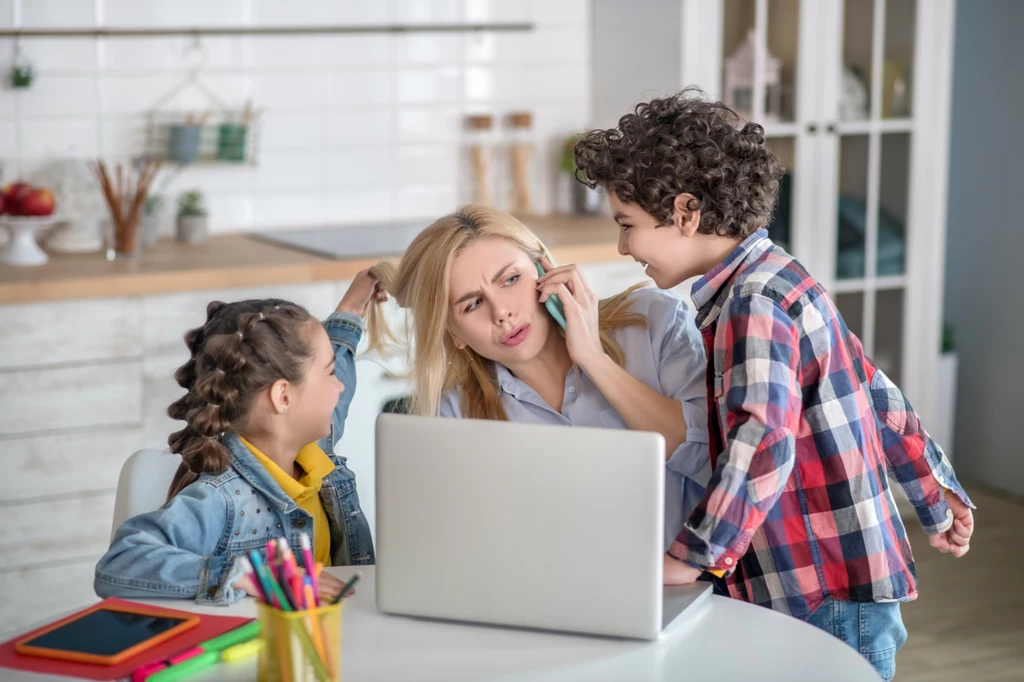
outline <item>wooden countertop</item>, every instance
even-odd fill
[[[71,255],[51,253],[49,263],[36,267],[19,267],[0,264],[0,305],[71,299],[134,296],[274,284],[287,284],[351,279],[358,272],[380,261],[381,257],[342,259],[329,258],[261,241],[243,234],[216,235],[203,245],[190,246],[167,240],[143,251],[139,258],[107,261],[102,253]],[[618,229],[609,217],[553,216],[523,218],[546,243],[559,263],[583,263],[613,260],[619,257],[616,248]]]

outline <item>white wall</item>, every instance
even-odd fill
[[[682,46],[680,32],[681,0],[592,0],[593,37],[591,45],[593,127],[612,128],[620,117],[633,109],[637,103],[678,91],[682,86],[680,72]]]
[[[533,177],[538,206],[542,212],[554,208],[555,166],[561,137],[584,128],[590,121],[589,0],[0,0],[0,27],[122,27],[502,21],[529,21],[538,24],[533,33],[231,37],[203,38],[211,56],[203,80],[233,107],[241,108],[249,96],[263,110],[262,151],[257,168],[192,167],[171,186],[176,190],[200,187],[209,195],[215,231],[436,216],[471,198],[462,124],[466,113],[488,111],[501,120],[510,111],[532,110],[538,151]],[[146,127],[142,114],[187,73],[183,55],[189,38],[26,39],[26,54],[38,73],[31,90],[0,89],[0,155],[4,181],[31,174],[48,159],[59,156],[120,158],[140,151]],[[175,100],[169,108],[200,111],[207,104],[191,90]],[[0,40],[0,70],[6,75],[13,48],[11,40]],[[497,162],[506,178],[507,156]]]
[[[1024,357],[1021,353],[1021,340],[1024,336],[1024,294],[1017,276],[1024,251],[1024,230],[1021,226],[1020,194],[1024,179],[1024,136],[1020,132],[1021,113],[1024,109],[1024,51],[1019,38],[1019,28],[1024,25],[1024,4],[1017,0],[990,0],[982,4],[960,1],[957,8],[951,130],[945,316],[955,329],[955,341],[960,363],[956,427],[956,465],[960,474],[1024,496],[1024,459],[1021,455],[1021,411],[1024,406]]]

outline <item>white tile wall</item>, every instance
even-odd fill
[[[249,98],[262,111],[256,167],[191,167],[164,185],[170,194],[197,187],[206,192],[214,230],[225,231],[264,226],[286,227],[436,217],[471,197],[463,120],[468,113],[493,113],[492,191],[500,208],[509,206],[506,114],[522,110],[534,112],[534,195],[540,211],[565,206],[554,167],[562,138],[589,125],[589,1],[581,0],[145,0],[0,0],[0,26],[105,26],[123,27],[426,23],[528,21],[537,25],[532,33],[397,34],[211,37],[201,40],[206,63],[200,78],[231,108],[242,108]],[[31,172],[54,156],[125,158],[143,151],[148,129],[145,112],[182,79],[198,58],[191,36],[155,38],[55,39],[27,40],[24,49],[38,75],[28,91],[0,90],[0,182]],[[211,106],[196,88],[186,88],[164,108],[175,111],[203,111]],[[11,42],[0,40],[0,55],[12,53]]]

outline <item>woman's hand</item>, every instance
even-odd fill
[[[356,275],[337,307],[335,312],[347,312],[355,314],[361,317],[365,317],[367,309],[371,302],[380,302],[388,300],[388,296],[380,281],[370,273],[369,269],[360,272]]]
[[[574,265],[555,267],[545,259],[541,262],[547,272],[537,280],[537,287],[540,293],[540,302],[544,303],[551,295],[558,295],[565,311],[566,325],[566,344],[571,360],[586,372],[589,365],[605,356],[599,333],[598,298],[586,283],[578,267]]]

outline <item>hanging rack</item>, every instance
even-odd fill
[[[511,32],[533,31],[535,24],[526,22],[491,22],[487,23],[346,25],[300,26],[265,26],[206,27],[128,28],[83,28],[79,29],[35,28],[0,29],[0,38],[30,39],[35,38],[61,38],[84,37],[110,38],[185,35],[200,36],[214,36],[352,34],[407,33]]]

